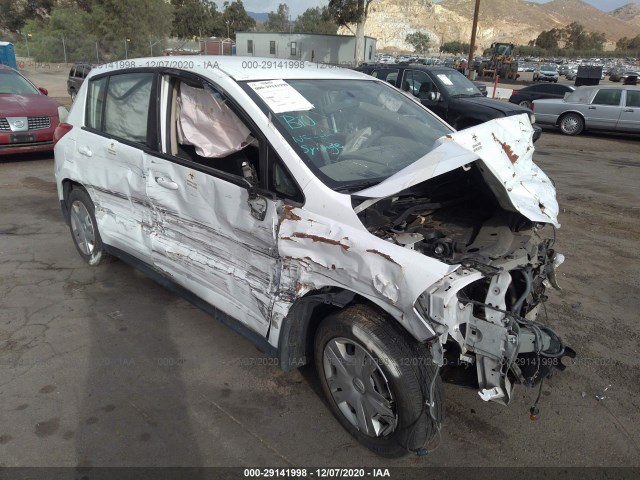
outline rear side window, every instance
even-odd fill
[[[86,125],[87,127],[98,130],[102,130],[104,100],[106,89],[107,77],[103,77],[90,82],[88,91],[87,100]]]
[[[638,90],[627,90],[626,106],[629,107],[640,107],[640,91]]]
[[[591,104],[605,105],[618,106],[621,98],[622,90],[610,89],[602,89],[597,92]]]
[[[154,77],[154,73],[127,73],[125,74],[118,74],[92,81],[89,87],[89,93],[87,103],[87,126],[119,138],[138,143],[146,143],[147,138],[149,113],[152,86]]]
[[[398,86],[396,84],[398,77],[399,70],[394,68],[392,69],[386,69],[376,69],[372,74],[372,76],[388,82],[394,86]]]

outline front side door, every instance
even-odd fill
[[[270,322],[271,309],[277,293],[280,265],[276,243],[278,220],[275,201],[262,195],[250,195],[249,183],[260,186],[261,158],[265,146],[255,132],[250,132],[228,106],[226,100],[209,86],[181,80],[172,76],[163,76],[161,83],[163,135],[161,152],[149,157],[146,189],[154,211],[154,232],[152,236],[153,260],[155,267],[212,305],[238,320],[262,336],[266,336]]]
[[[609,129],[613,130],[616,126],[621,113],[621,103],[622,89],[601,88],[597,92],[591,102],[587,107],[585,114],[587,128]]]
[[[76,135],[77,180],[85,186],[94,201],[96,218],[103,242],[145,261],[150,261],[151,246],[149,236],[151,224],[149,204],[146,194],[145,161],[144,149],[154,142],[152,129],[148,129],[148,120],[154,115],[150,112],[154,78],[153,72],[137,72],[98,77],[89,81],[84,126]]]
[[[618,130],[634,132],[640,132],[640,90],[636,90],[626,89],[626,100],[619,119]]]

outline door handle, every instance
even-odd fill
[[[84,146],[80,146],[79,148],[78,146],[78,152],[82,155],[83,155],[87,157],[92,157],[92,150],[88,147]]]
[[[156,177],[155,179],[158,184],[163,187],[172,190],[177,190],[178,188],[178,184],[172,181],[171,179],[163,177]]]
[[[624,112],[634,112],[634,110],[632,109],[625,109]]]
[[[594,110],[597,108],[593,106],[591,106],[587,108],[590,110]]]

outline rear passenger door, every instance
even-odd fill
[[[268,147],[261,135],[240,118],[237,109],[212,86],[195,77],[163,75],[160,84],[161,149],[150,157],[146,188],[154,210],[154,229],[152,237],[153,259],[155,267],[187,289],[265,338],[269,327],[272,307],[278,287],[280,264],[276,242],[276,232],[279,221],[276,209],[277,202],[264,191],[265,167]]]
[[[588,128],[609,129],[614,130],[617,124],[622,110],[621,105],[622,89],[602,88],[597,91],[585,113],[586,124]]]
[[[86,187],[94,203],[96,220],[103,242],[147,262],[151,256],[150,232],[151,222],[149,204],[146,193],[145,150],[156,144],[155,103],[151,101],[155,93],[154,73],[149,71],[111,74],[92,78],[88,86],[84,126],[76,135],[76,179]]]
[[[618,130],[634,132],[640,132],[640,90],[625,89],[625,94],[626,92],[625,104],[622,110],[618,125]]]

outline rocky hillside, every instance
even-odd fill
[[[630,3],[612,11],[610,15],[617,19],[630,23],[640,27],[640,4],[636,3]]]
[[[498,41],[525,44],[534,39],[544,30],[563,27],[575,21],[582,24],[586,30],[604,32],[608,40],[613,42],[624,36],[631,38],[640,34],[640,26],[631,22],[603,12],[579,0],[557,0],[544,4],[540,4],[518,0],[482,0],[479,18],[477,38],[478,48],[483,49]],[[439,3],[434,3],[430,0],[380,0],[371,4],[365,34],[378,39],[378,50],[386,48],[412,50],[404,41],[407,34],[417,31],[428,33],[436,46],[449,41],[469,42],[470,39],[475,0],[444,0]]]

